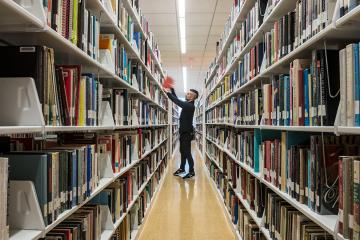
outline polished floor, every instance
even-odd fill
[[[179,166],[180,154],[177,152],[173,160],[171,161],[169,170],[166,176],[165,181],[144,224],[139,235],[139,240],[233,240],[235,237],[224,215],[223,208],[217,198],[216,194],[211,185],[211,180],[207,177],[204,163],[194,145],[192,146],[195,162],[195,170],[197,175],[194,180],[189,180],[185,181],[179,177],[175,177],[171,174]]]

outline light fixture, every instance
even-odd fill
[[[179,21],[180,35],[181,53],[184,54],[186,53],[186,29],[185,12],[185,0],[178,0],[178,13]]]
[[[182,67],[183,76],[184,90],[185,94],[187,91],[187,67]]]
[[[178,12],[179,18],[185,18],[185,0],[178,0]]]

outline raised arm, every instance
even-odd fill
[[[177,97],[175,92],[173,88],[171,88],[171,92],[167,92],[168,97],[177,105],[182,108],[192,108],[195,106],[191,104],[186,101],[182,101]]]

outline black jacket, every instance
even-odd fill
[[[193,133],[194,129],[192,124],[193,122],[194,113],[195,109],[194,101],[189,102],[187,101],[182,101],[178,99],[173,88],[171,88],[171,93],[167,93],[168,97],[177,105],[182,108],[182,110],[180,116],[180,120],[179,133]]]

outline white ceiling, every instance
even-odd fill
[[[210,63],[216,55],[216,43],[219,39],[224,27],[225,22],[228,17],[233,0],[185,0],[186,12],[186,44],[187,54],[181,54],[180,45],[177,12],[177,0],[140,0],[140,5],[143,13],[149,21],[150,28],[153,32],[161,50],[162,60],[164,67],[168,74],[174,78],[176,83],[175,89],[179,96],[184,95],[184,89],[182,73],[182,66],[187,66],[187,88],[193,88],[201,92],[204,85],[204,79]]]

